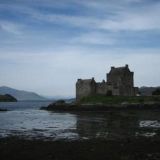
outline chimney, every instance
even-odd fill
[[[125,67],[128,68],[128,64],[126,64]]]
[[[111,70],[114,69],[116,68],[113,66],[111,66]]]

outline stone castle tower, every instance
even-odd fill
[[[119,67],[117,68],[113,67],[112,66],[110,71],[106,76],[106,82],[103,80],[102,82],[98,82],[98,83],[93,79],[95,78],[90,79],[86,79],[82,80],[83,79],[78,79],[76,85],[76,99],[80,99],[84,97],[98,94],[99,95],[107,95],[126,96],[133,96],[137,95],[138,91],[138,87],[134,87],[134,82],[133,77],[134,79],[134,73],[130,71],[128,65],[123,66],[125,67]]]

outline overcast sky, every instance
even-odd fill
[[[135,86],[160,86],[160,0],[57,0],[0,0],[0,86],[9,86],[14,88],[37,92],[42,95],[53,96],[75,96],[75,85],[77,78],[89,78],[94,77],[98,82],[106,78],[106,73],[109,72],[111,66],[123,66],[128,63],[131,71],[134,71]]]

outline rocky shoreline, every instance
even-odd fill
[[[112,140],[94,139],[79,141],[53,141],[33,140],[29,140],[21,139],[17,137],[12,137],[8,138],[0,139],[0,160],[36,160],[34,159],[42,160],[99,160],[97,159],[104,160],[160,160],[160,139],[156,138],[138,138],[132,139]]]
[[[79,104],[73,103],[69,104],[65,103],[57,103],[55,102],[51,104],[46,107],[41,107],[42,110],[55,111],[102,111],[115,110],[124,109],[122,110],[129,109],[155,109],[159,110],[160,108],[160,103],[153,103],[139,104],[141,103],[137,104],[126,104],[128,103],[124,104]]]

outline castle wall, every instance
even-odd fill
[[[115,88],[113,87],[112,91],[112,95],[116,96],[120,95],[119,90],[119,88]]]
[[[96,83],[96,94],[105,95],[106,95],[107,91],[107,86],[105,82],[104,81],[100,83]]]

